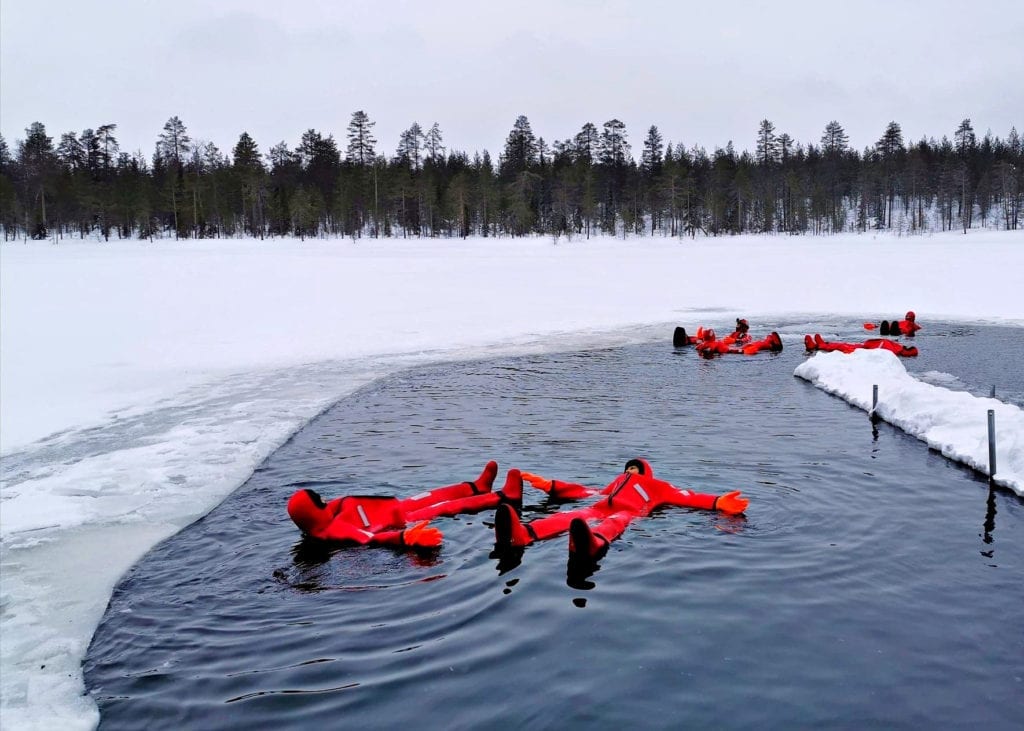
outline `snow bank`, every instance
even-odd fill
[[[872,411],[873,387],[878,385],[878,403],[874,410],[875,415],[925,442],[948,458],[961,462],[987,475],[989,470],[988,411],[995,412],[996,470],[993,480],[1024,497],[1024,412],[1019,408],[993,398],[983,398],[921,382],[908,373],[896,355],[884,350],[859,349],[848,355],[839,352],[817,353],[797,367],[794,374],[868,412]]]

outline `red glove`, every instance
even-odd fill
[[[748,499],[740,497],[742,491],[734,491],[717,497],[714,506],[717,510],[730,515],[737,515],[744,512],[749,503]]]
[[[422,547],[436,547],[441,545],[443,536],[442,532],[438,528],[428,527],[429,520],[425,520],[412,527],[407,529],[402,532],[402,537],[404,545]]]
[[[536,488],[546,492],[551,490],[554,481],[528,472],[521,472],[522,478]]]

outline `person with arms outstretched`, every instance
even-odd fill
[[[651,466],[646,460],[637,458],[627,462],[623,473],[602,489],[595,489],[579,484],[549,479],[529,472],[522,473],[523,479],[557,499],[576,499],[600,495],[599,500],[586,507],[562,512],[524,523],[509,506],[499,505],[495,514],[495,544],[497,548],[520,547],[564,533],[570,532],[570,555],[577,558],[595,560],[603,556],[611,542],[621,535],[633,520],[647,516],[658,507],[675,506],[719,511],[733,516],[743,513],[750,502],[738,490],[720,496],[699,493],[676,487],[666,481],[655,478]]]

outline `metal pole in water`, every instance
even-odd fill
[[[995,431],[995,419],[994,410],[988,410],[988,435],[989,457],[990,471],[989,473],[990,479],[993,478],[996,472],[996,454]]]
[[[877,406],[878,398],[878,384],[873,385],[872,408],[871,410],[873,414]]]
[[[995,387],[996,386],[992,385],[990,395],[991,398],[995,398],[996,392]]]

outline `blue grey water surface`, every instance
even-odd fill
[[[373,384],[327,410],[265,461],[249,480],[210,514],[152,550],[117,586],[84,663],[87,688],[101,708],[101,729],[410,729],[559,729],[1022,728],[1024,717],[1024,501],[907,435],[792,376],[805,354],[794,325],[778,322],[788,344],[783,353],[706,358],[664,342],[594,351],[548,354],[418,368]],[[706,493],[741,489],[752,500],[745,518],[671,507],[633,524],[591,573],[569,571],[565,536],[535,544],[520,553],[493,555],[493,511],[435,520],[446,536],[442,549],[426,553],[378,547],[326,547],[302,538],[285,513],[285,501],[297,489],[312,487],[326,497],[371,493],[409,496],[427,488],[474,478],[488,459],[513,467],[602,487],[636,454],[648,457],[659,476]],[[916,341],[922,356],[906,364],[913,373],[950,373],[964,389],[1021,403],[1024,329],[930,323]],[[542,492],[527,488],[523,518],[571,507],[549,503]]]

